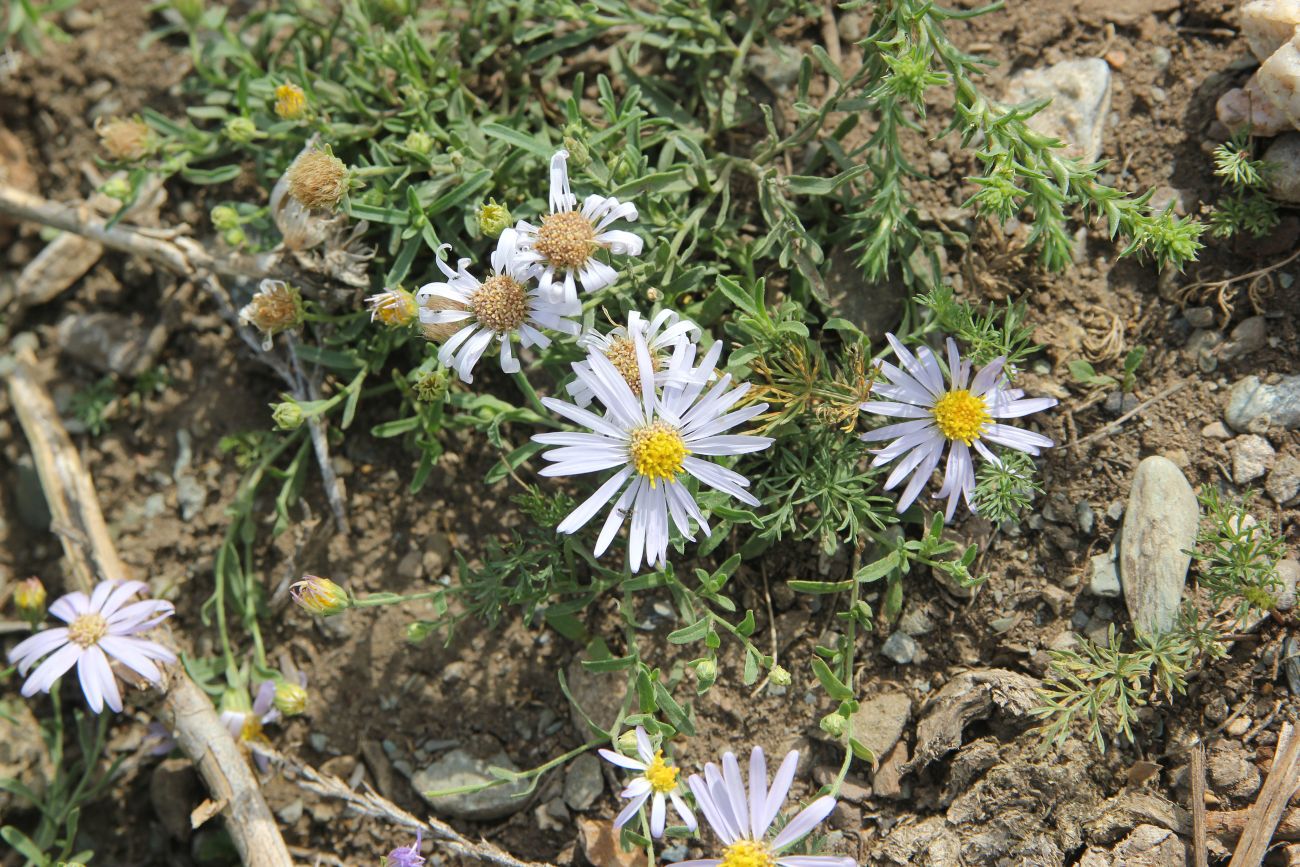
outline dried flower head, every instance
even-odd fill
[[[306,207],[331,210],[336,208],[348,189],[348,169],[342,161],[327,151],[312,149],[303,152],[293,162],[286,173],[289,195]]]
[[[47,591],[39,578],[32,577],[19,582],[14,593],[14,601],[19,617],[23,620],[34,625],[39,623],[44,619],[46,612]]]
[[[263,349],[269,349],[273,335],[298,327],[304,319],[304,309],[300,293],[296,288],[280,280],[264,279],[250,302],[241,309],[239,316],[242,323],[255,327],[264,334]]]
[[[111,159],[121,162],[132,162],[142,159],[150,154],[156,145],[150,128],[139,118],[114,118],[106,121],[102,117],[95,122],[95,129],[100,139],[101,144]]]
[[[278,86],[275,91],[276,100],[274,110],[277,116],[286,120],[298,120],[306,115],[306,96],[301,88],[291,83],[286,83]]]
[[[417,319],[418,308],[414,294],[400,286],[369,297],[366,300],[371,312],[371,322],[378,321],[389,327],[402,327],[410,324]]]
[[[298,605],[312,614],[323,616],[328,616],[340,613],[352,605],[345,590],[329,579],[311,575],[304,575],[302,579],[291,586],[291,594]]]

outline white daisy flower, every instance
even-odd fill
[[[666,800],[670,799],[676,812],[688,830],[694,832],[697,827],[696,817],[679,793],[679,768],[665,763],[661,750],[655,750],[643,727],[637,726],[635,730],[637,749],[640,759],[629,757],[607,749],[599,749],[599,754],[612,764],[641,773],[619,795],[630,800],[614,821],[614,829],[620,829],[641,809],[647,800],[651,800],[651,835],[657,839],[663,836],[666,823]]]
[[[628,558],[631,571],[636,572],[644,559],[650,566],[664,564],[669,537],[669,517],[682,535],[693,541],[689,523],[693,519],[707,536],[710,529],[682,477],[692,477],[753,507],[759,502],[745,490],[750,482],[739,474],[700,457],[744,454],[768,448],[772,438],[724,433],[766,410],[766,403],[729,411],[749,391],[747,383],[731,389],[731,375],[724,375],[705,392],[705,373],[714,370],[722,345],[715,343],[686,383],[672,382],[656,392],[653,368],[644,333],[632,334],[641,384],[639,398],[612,362],[601,353],[590,353],[585,370],[576,370],[605,409],[604,416],[553,398],[542,399],[548,408],[592,432],[538,434],[533,440],[556,447],[541,456],[554,463],[539,472],[546,477],[618,470],[556,528],[561,533],[574,533],[588,523],[598,510],[619,494],[601,530],[593,553],[599,557],[609,546],[625,518],[631,517]],[[680,364],[689,368],[694,358],[694,345],[689,343]]]
[[[848,867],[855,867],[854,858],[843,856],[780,855],[781,851],[788,848],[806,836],[833,811],[837,800],[829,796],[819,798],[792,818],[769,842],[766,838],[792,785],[799,753],[791,750],[782,761],[769,790],[765,758],[761,748],[754,747],[749,761],[749,790],[747,795],[737,759],[730,751],[723,756],[721,772],[712,762],[705,765],[704,776],[690,775],[688,785],[708,823],[725,845],[723,857],[677,862],[676,867]]]
[[[30,696],[38,691],[49,692],[55,682],[76,664],[80,684],[88,704],[96,714],[106,705],[118,713],[124,707],[109,658],[121,663],[155,685],[162,685],[162,674],[155,662],[173,663],[177,659],[169,649],[138,635],[160,623],[174,612],[172,603],[146,599],[127,604],[131,597],[149,588],[141,581],[120,582],[104,581],[96,586],[91,595],[78,591],[66,594],[49,606],[49,613],[68,624],[41,631],[21,642],[9,652],[8,658],[22,676],[44,657],[20,690],[23,696]]]
[[[618,278],[617,270],[595,258],[596,250],[603,248],[616,255],[640,256],[643,245],[641,237],[627,231],[608,229],[609,225],[620,219],[635,221],[639,215],[633,203],[595,194],[589,195],[577,211],[577,198],[571,191],[567,168],[568,151],[561,149],[553,155],[550,165],[549,213],[541,219],[540,227],[521,220],[515,227],[519,231],[521,256],[527,261],[541,267],[540,288],[554,297],[577,300],[576,278],[586,292],[595,292],[612,284]],[[559,291],[552,287],[557,280],[563,281]]]
[[[888,381],[874,386],[871,393],[889,399],[864,402],[860,408],[874,414],[912,419],[873,430],[861,436],[866,441],[894,440],[875,452],[874,467],[901,458],[883,487],[888,491],[913,474],[899,500],[897,508],[900,513],[913,503],[941,460],[945,446],[950,444],[943,485],[935,497],[947,497],[945,520],[952,519],[959,497],[969,506],[975,482],[972,448],[988,461],[1000,463],[984,441],[1036,455],[1055,444],[1046,436],[997,422],[993,419],[1018,418],[1057,405],[1056,398],[1023,399],[1023,390],[1012,388],[1004,373],[1006,358],[994,359],[971,379],[971,361],[961,359],[954,340],[947,338],[949,385],[945,390],[942,368],[930,347],[921,346],[914,357],[892,334],[885,335],[903,368],[881,361],[877,365]]]
[[[526,290],[526,284],[536,276],[540,268],[520,255],[518,233],[507,228],[491,258],[493,274],[482,283],[468,272],[469,259],[460,259],[454,272],[440,257],[437,264],[449,280],[422,286],[416,295],[421,323],[430,326],[456,324],[462,326],[446,340],[439,352],[439,362],[445,366],[454,366],[463,382],[472,382],[472,370],[494,338],[500,341],[500,365],[505,373],[520,371],[520,363],[511,352],[511,343],[516,336],[523,346],[548,347],[552,341],[542,332],[543,328],[576,336],[581,330],[580,324],[568,317],[580,316],[583,308],[577,300],[556,302],[543,299],[539,289]],[[452,302],[461,309],[433,309],[447,301]]]
[[[629,312],[627,326],[617,326],[605,335],[590,329],[579,338],[578,344],[589,352],[600,353],[610,360],[636,396],[640,396],[641,384],[632,334],[641,333],[645,338],[657,388],[683,377],[691,369],[682,365],[687,345],[697,343],[702,332],[693,322],[680,318],[675,311],[663,310],[647,321],[636,311]],[[578,377],[566,387],[578,406],[586,407],[591,401],[594,393],[584,377]],[[575,363],[575,370],[591,371],[587,361]]]

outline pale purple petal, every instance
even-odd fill
[[[646,764],[630,757],[625,756],[607,749],[598,749],[598,754],[607,761],[618,766],[629,769],[643,772],[646,768]]]
[[[644,793],[633,798],[623,809],[615,819],[614,826],[617,829],[621,828],[637,813],[648,798],[651,790],[647,789]]]
[[[9,663],[18,665],[18,672],[21,676],[42,657],[51,652],[61,645],[68,642],[68,629],[64,627],[55,627],[37,633],[27,638],[12,649],[8,655]]]
[[[832,812],[836,804],[836,799],[830,796],[823,796],[815,801],[801,812],[785,826],[772,842],[771,847],[774,851],[778,851],[798,841],[809,833]]]
[[[775,775],[765,803],[763,821],[760,836],[765,835],[772,822],[779,813],[792,784],[797,768],[799,751],[790,751],[784,758]]]
[[[81,591],[75,591],[62,596],[49,606],[49,613],[60,619],[70,623],[82,614],[89,611],[89,597]]]
[[[751,752],[749,771],[749,809],[750,829],[754,839],[762,839],[767,828],[763,821],[768,790],[765,756],[760,746],[755,746]]]
[[[655,838],[661,838],[664,832],[666,823],[666,807],[664,794],[661,792],[656,792],[652,799],[652,804],[650,824],[651,836]]]
[[[99,645],[104,652],[121,662],[147,680],[156,684],[160,683],[162,678],[161,673],[149,656],[136,646],[136,640],[128,637],[114,636],[109,635],[101,639]]]
[[[97,713],[102,709],[101,701],[115,712],[121,712],[123,706],[121,696],[107,659],[102,650],[97,645],[88,648],[78,661],[78,672],[80,681],[88,702],[93,710]]]
[[[21,695],[29,697],[39,691],[48,692],[52,684],[71,668],[82,654],[82,648],[78,644],[68,643],[51,655],[35,669],[23,685]]]

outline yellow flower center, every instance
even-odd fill
[[[635,344],[633,340],[627,337],[620,337],[615,339],[604,353],[609,360],[629,386],[634,395],[640,396],[642,392],[639,367],[636,355]],[[651,349],[650,356],[652,370],[659,371],[660,363],[656,354]]]
[[[261,721],[255,713],[251,712],[246,712],[240,733],[240,739],[243,741],[256,741],[265,740]]]
[[[651,488],[660,480],[674,481],[676,476],[682,472],[684,459],[689,453],[681,436],[675,429],[663,422],[655,422],[632,432],[629,448],[630,457],[637,472],[650,480]]]
[[[529,311],[528,298],[524,287],[508,275],[497,275],[488,279],[470,298],[470,305],[477,321],[485,327],[497,332],[510,332],[516,330],[525,322]]]
[[[741,839],[724,849],[724,856],[719,867],[774,867],[776,862],[767,846],[763,842]]]
[[[590,258],[595,248],[595,229],[591,222],[578,211],[568,211],[548,215],[542,219],[534,248],[545,257],[550,264],[562,269],[577,269]]]
[[[70,640],[83,648],[88,648],[98,643],[108,632],[108,625],[106,619],[98,613],[89,613],[78,616],[68,627],[68,636]]]
[[[677,767],[667,765],[663,759],[662,751],[657,751],[651,763],[644,773],[645,777],[649,782],[653,791],[665,794],[674,790],[677,786],[679,771]]]
[[[417,314],[417,308],[415,300],[411,293],[401,289],[389,291],[378,296],[374,302],[373,316],[387,326],[394,327],[406,325],[413,321]]]
[[[942,434],[949,440],[959,440],[969,445],[977,438],[982,428],[991,418],[984,400],[971,394],[967,389],[948,391],[934,403],[932,410],[936,424]]]
[[[305,112],[306,101],[304,92],[295,85],[286,83],[277,87],[275,91],[276,101],[274,109],[277,116],[283,119],[299,119]]]

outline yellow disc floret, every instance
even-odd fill
[[[648,478],[652,488],[661,480],[672,482],[683,470],[683,462],[689,451],[677,430],[663,422],[655,422],[632,432],[629,447],[629,454],[635,469],[641,475]]]
[[[286,83],[278,86],[275,90],[276,100],[274,110],[278,117],[290,120],[302,118],[306,110],[306,98],[302,89],[292,83]]]
[[[961,441],[969,445],[977,438],[984,425],[991,419],[984,399],[973,395],[966,389],[948,391],[934,403],[932,410],[936,424],[940,431],[948,440]]]
[[[769,849],[764,843],[751,840],[741,839],[726,848],[720,867],[774,867],[776,862]]]
[[[68,639],[84,648],[88,648],[96,644],[108,634],[108,625],[106,619],[98,613],[87,613],[77,617],[68,627]]]
[[[544,256],[551,265],[563,269],[577,269],[589,259],[595,248],[595,228],[580,211],[568,211],[548,215],[542,219],[535,244],[535,249]]]
[[[255,742],[265,740],[261,721],[255,713],[247,712],[245,716],[240,732],[240,740],[248,742]]]
[[[677,788],[679,768],[667,765],[664,761],[662,751],[657,751],[651,763],[644,773],[645,778],[649,781],[652,791],[667,794]]]
[[[604,354],[627,383],[634,395],[639,397],[642,393],[642,387],[639,368],[634,341],[628,337],[618,337],[613,340]],[[658,371],[661,364],[652,348],[649,352],[652,370]]]
[[[470,298],[470,306],[478,322],[486,328],[499,333],[516,331],[526,321],[529,311],[529,302],[526,290],[521,284],[508,275],[497,275],[486,280]]]

